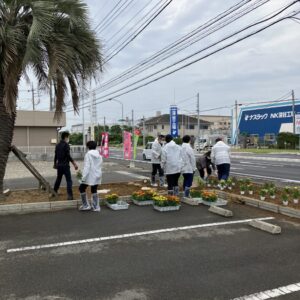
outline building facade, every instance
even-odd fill
[[[145,135],[156,137],[159,133],[166,134],[170,133],[170,114],[163,114],[155,117],[149,118],[145,121]],[[179,137],[183,137],[185,135],[197,136],[198,132],[198,119],[192,116],[182,114],[178,114],[178,127]],[[209,133],[209,127],[211,123],[205,120],[201,119],[200,122],[200,130],[201,135],[205,135],[205,134]]]
[[[211,115],[201,115],[200,117],[202,121],[203,120],[210,122],[211,124],[209,128],[210,130],[210,134],[219,134],[223,135],[230,136],[231,132],[231,116],[227,116]]]
[[[61,128],[66,126],[66,116],[64,112],[59,120],[54,120],[54,112],[44,111],[17,111],[17,116],[14,130],[13,145],[20,147],[46,146],[52,146],[56,144],[58,137],[58,133]]]

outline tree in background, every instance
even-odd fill
[[[89,79],[96,76],[97,72],[102,70],[103,61],[100,43],[97,39],[95,32],[91,30],[88,20],[86,4],[80,0],[41,0],[37,1],[31,0],[0,0],[0,129],[0,197],[3,197],[3,180],[12,141],[15,122],[19,82],[22,76],[26,76],[26,72],[30,67],[38,80],[39,87],[48,90],[51,82],[53,83],[56,97],[56,117],[59,118],[65,104],[65,96],[68,86],[70,89],[74,111],[77,112],[79,99],[78,94],[79,85]]]
[[[73,145],[83,145],[83,134],[81,133],[72,133],[71,135],[70,133],[69,140],[70,144]]]

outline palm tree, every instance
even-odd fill
[[[0,7],[0,198],[3,193],[3,179],[12,141],[15,121],[18,92],[18,84],[22,76],[28,78],[26,71],[32,70],[37,78],[40,88],[47,90],[51,81],[54,86],[56,98],[56,118],[63,112],[65,95],[70,88],[74,109],[77,113],[79,100],[78,93],[78,87],[88,79],[96,77],[98,71],[102,71],[102,62],[101,45],[96,37],[95,32],[91,30],[87,14],[87,6],[80,0],[0,0]]]

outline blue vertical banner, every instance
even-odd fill
[[[173,137],[178,137],[178,110],[177,106],[171,106],[170,109],[170,133],[172,136]]]

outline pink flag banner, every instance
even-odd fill
[[[132,148],[131,137],[131,133],[126,131],[124,131],[123,136],[123,147],[124,159],[128,159],[128,160],[132,159]]]
[[[109,158],[109,136],[107,132],[103,132],[105,133],[102,133],[101,145],[100,150],[100,154],[105,158]]]

